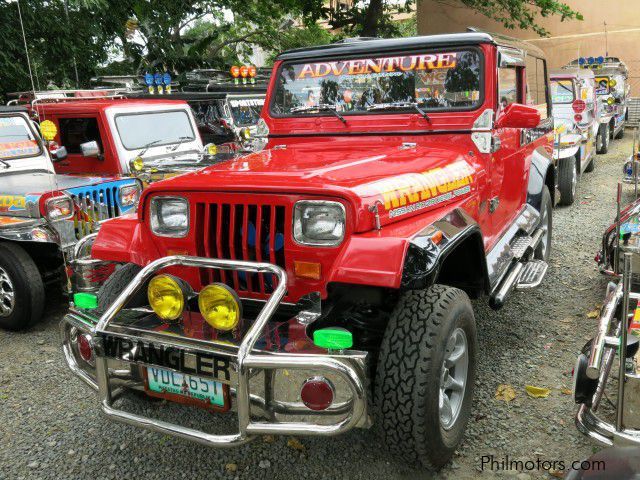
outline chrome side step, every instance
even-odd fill
[[[501,281],[492,292],[489,299],[489,305],[494,309],[498,309],[503,307],[507,298],[514,289],[522,290],[527,289],[534,288],[540,285],[546,273],[548,266],[546,262],[532,258],[535,251],[541,240],[544,233],[541,229],[537,229],[531,236],[524,234],[515,238],[511,246],[512,251],[517,254],[512,261]]]

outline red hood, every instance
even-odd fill
[[[428,143],[415,146],[403,146],[401,142],[376,138],[376,148],[371,148],[374,139],[362,140],[355,146],[352,138],[349,142],[333,138],[317,139],[312,143],[289,144],[284,148],[274,148],[251,154],[235,160],[208,167],[202,170],[152,184],[143,194],[144,198],[158,192],[211,191],[292,194],[342,198],[352,205],[357,218],[356,231],[370,230],[375,225],[374,216],[368,209],[378,201],[382,224],[420,213],[469,196],[475,189],[475,170],[468,151],[475,150],[467,135],[431,137]]]

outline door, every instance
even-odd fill
[[[105,162],[105,137],[100,119],[97,115],[91,116],[59,116],[55,118],[58,128],[59,145],[66,147],[68,155],[66,159],[55,163],[54,167],[57,173],[70,174],[84,174],[107,173],[116,174],[120,173],[118,169],[111,168],[110,162]],[[93,141],[97,142],[100,152],[99,156],[85,157],[82,153],[81,144]]]
[[[488,208],[491,217],[493,230],[499,239],[505,229],[509,227],[519,213],[521,205],[522,191],[526,189],[524,170],[524,162],[521,144],[521,130],[513,128],[496,129],[494,136],[499,140],[499,148],[495,148],[491,158],[491,191]],[[514,103],[522,103],[523,88],[522,81],[522,73],[523,67],[516,64],[503,64],[497,68],[497,92],[496,119],[500,118],[507,106]]]

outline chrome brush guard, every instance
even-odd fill
[[[62,322],[63,346],[65,357],[72,371],[98,392],[103,412],[114,420],[213,446],[232,446],[242,444],[261,434],[333,435],[342,433],[356,426],[367,426],[366,400],[367,374],[365,352],[351,351],[335,352],[329,351],[325,354],[299,354],[257,350],[255,346],[263,330],[276,311],[286,292],[287,276],[283,269],[274,264],[183,256],[169,256],[158,259],[143,268],[97,321],[92,323],[80,312],[70,312]],[[227,435],[217,435],[124,411],[113,406],[121,390],[112,387],[111,380],[119,373],[109,366],[104,343],[105,336],[126,338],[130,341],[152,341],[157,345],[179,349],[186,352],[213,354],[229,359],[234,374],[228,383],[236,383],[230,390],[235,399],[239,432]],[[270,274],[278,278],[277,285],[237,347],[184,337],[176,337],[150,331],[131,333],[111,327],[113,321],[140,287],[157,271],[174,266],[219,269]],[[281,369],[302,370],[317,370],[339,376],[349,388],[350,396],[348,401],[333,404],[325,412],[310,411],[303,403],[279,401],[273,398],[273,380],[276,371]],[[74,329],[90,333],[96,354],[94,372],[80,364],[73,351],[70,332]],[[277,421],[274,414],[299,415],[342,415],[339,420],[328,424],[320,424],[314,421]],[[264,372],[265,387],[264,398],[250,392],[250,379],[257,372]],[[251,405],[265,413],[260,421],[252,419]],[[131,364],[154,366],[150,363],[131,360]]]

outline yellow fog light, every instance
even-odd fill
[[[149,304],[158,317],[167,321],[173,321],[179,318],[182,314],[185,304],[185,293],[182,287],[175,278],[169,275],[158,275],[150,281],[147,291]]]
[[[144,161],[142,157],[138,156],[131,160],[131,167],[134,171],[141,172],[144,167]]]
[[[238,324],[242,315],[242,311],[240,301],[236,293],[224,284],[214,283],[203,288],[198,297],[198,303],[200,311],[206,322],[214,328],[223,331],[229,331],[235,328]]]
[[[241,133],[241,137],[245,140],[249,140],[251,137],[251,132],[249,128],[247,127],[246,127],[242,129],[240,133]]]
[[[612,97],[608,97],[607,100],[607,104],[611,106],[615,103],[615,99]]]
[[[611,87],[615,87],[617,85],[617,81],[615,79],[611,79],[609,82],[609,86]]]

